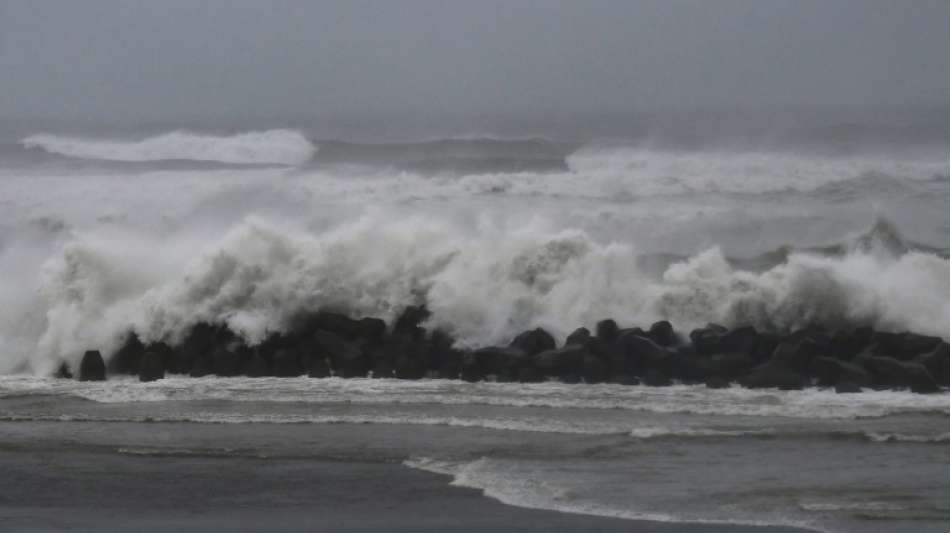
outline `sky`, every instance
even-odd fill
[[[34,118],[112,122],[225,117],[298,117],[501,116],[508,115],[607,116],[618,113],[711,109],[750,110],[775,108],[812,109],[950,106],[950,2],[943,0],[708,0],[605,1],[452,0],[336,1],[164,0],[157,2],[106,0],[0,0],[0,118]]]

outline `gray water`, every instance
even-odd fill
[[[842,396],[826,390],[780,392],[677,386],[668,388],[547,384],[537,385],[355,379],[173,378],[144,385],[128,378],[98,384],[10,376],[0,379],[0,416],[6,445],[39,453],[92,451],[136,457],[215,457],[269,461],[297,459],[403,463],[411,467],[451,476],[446,482],[483,491],[486,496],[514,506],[611,517],[681,523],[719,523],[792,526],[824,531],[847,532],[944,531],[950,521],[949,395],[921,396],[905,392],[871,392]]]
[[[714,142],[675,142],[647,135],[625,140],[455,139],[380,145],[322,140],[301,130],[82,132],[66,135],[30,128],[2,138],[0,157],[0,412],[4,446],[55,454],[88,450],[131,457],[311,458],[405,463],[514,506],[674,522],[782,524],[836,532],[938,532],[950,526],[950,396],[886,392],[839,395],[826,391],[792,392],[562,385],[468,384],[438,381],[170,378],[150,385],[116,377],[102,384],[48,379],[60,363],[75,365],[85,349],[98,348],[108,358],[130,330],[147,340],[176,341],[197,321],[225,324],[252,343],[286,326],[296,312],[321,308],[390,319],[405,305],[425,303],[433,314],[426,325],[451,331],[462,347],[507,342],[521,330],[542,325],[561,340],[572,330],[610,316],[626,327],[668,318],[680,332],[710,322],[783,330],[814,322],[836,327],[866,326],[950,337],[950,155],[943,135],[891,138],[905,129],[811,130],[792,135]]]

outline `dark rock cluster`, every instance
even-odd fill
[[[663,386],[678,382],[720,388],[736,383],[749,388],[799,389],[809,386],[832,387],[839,392],[858,392],[865,388],[905,389],[928,394],[950,385],[950,346],[940,338],[908,333],[889,333],[866,328],[831,330],[815,326],[783,334],[758,331],[750,326],[729,329],[712,323],[682,336],[666,321],[657,322],[648,329],[619,327],[614,320],[599,321],[594,332],[582,327],[570,334],[562,347],[541,327],[521,333],[506,346],[493,346],[470,350],[457,349],[453,337],[439,330],[429,332],[421,326],[429,314],[424,307],[408,307],[390,326],[378,318],[353,319],[337,313],[317,312],[300,317],[287,333],[275,333],[253,347],[224,326],[199,323],[175,347],[162,342],[143,344],[133,333],[109,360],[108,372],[137,375],[143,381],[162,379],[166,373],[196,376],[359,377],[414,379],[429,377],[470,381],[534,382],[557,380],[568,383],[612,383]],[[80,380],[105,380],[106,367],[98,350],[84,355],[78,374]],[[71,377],[70,368],[62,367],[58,376]]]

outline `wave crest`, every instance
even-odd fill
[[[42,134],[30,136],[19,141],[26,148],[38,148],[50,153],[84,159],[129,162],[144,162],[178,160],[207,161],[234,164],[261,164],[300,165],[310,160],[317,149],[298,131],[284,130],[253,131],[227,136],[216,136],[179,130],[135,141],[125,140],[110,140]]]

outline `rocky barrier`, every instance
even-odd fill
[[[540,328],[522,332],[506,346],[492,346],[471,350],[458,349],[450,335],[421,327],[429,314],[424,307],[409,307],[389,326],[379,318],[354,319],[337,313],[319,312],[300,317],[287,333],[275,333],[259,344],[251,347],[226,327],[203,323],[194,326],[181,342],[171,345],[163,342],[144,344],[132,333],[121,348],[105,362],[98,350],[86,352],[77,372],[63,364],[59,377],[101,381],[108,374],[135,374],[143,381],[153,381],[172,374],[263,377],[364,377],[410,379],[435,378],[475,381],[539,382],[553,379],[568,383],[609,383],[663,386],[678,382],[718,388],[737,384],[752,388],[800,389],[808,386],[831,387],[842,393],[873,389],[907,389],[920,393],[934,393],[950,385],[950,346],[939,337],[878,331],[865,327],[832,330],[818,325],[782,334],[758,331],[752,327],[726,328],[712,323],[683,336],[664,320],[647,328],[620,328],[614,320],[599,321],[594,332],[582,327],[571,333],[560,347],[552,335]]]

